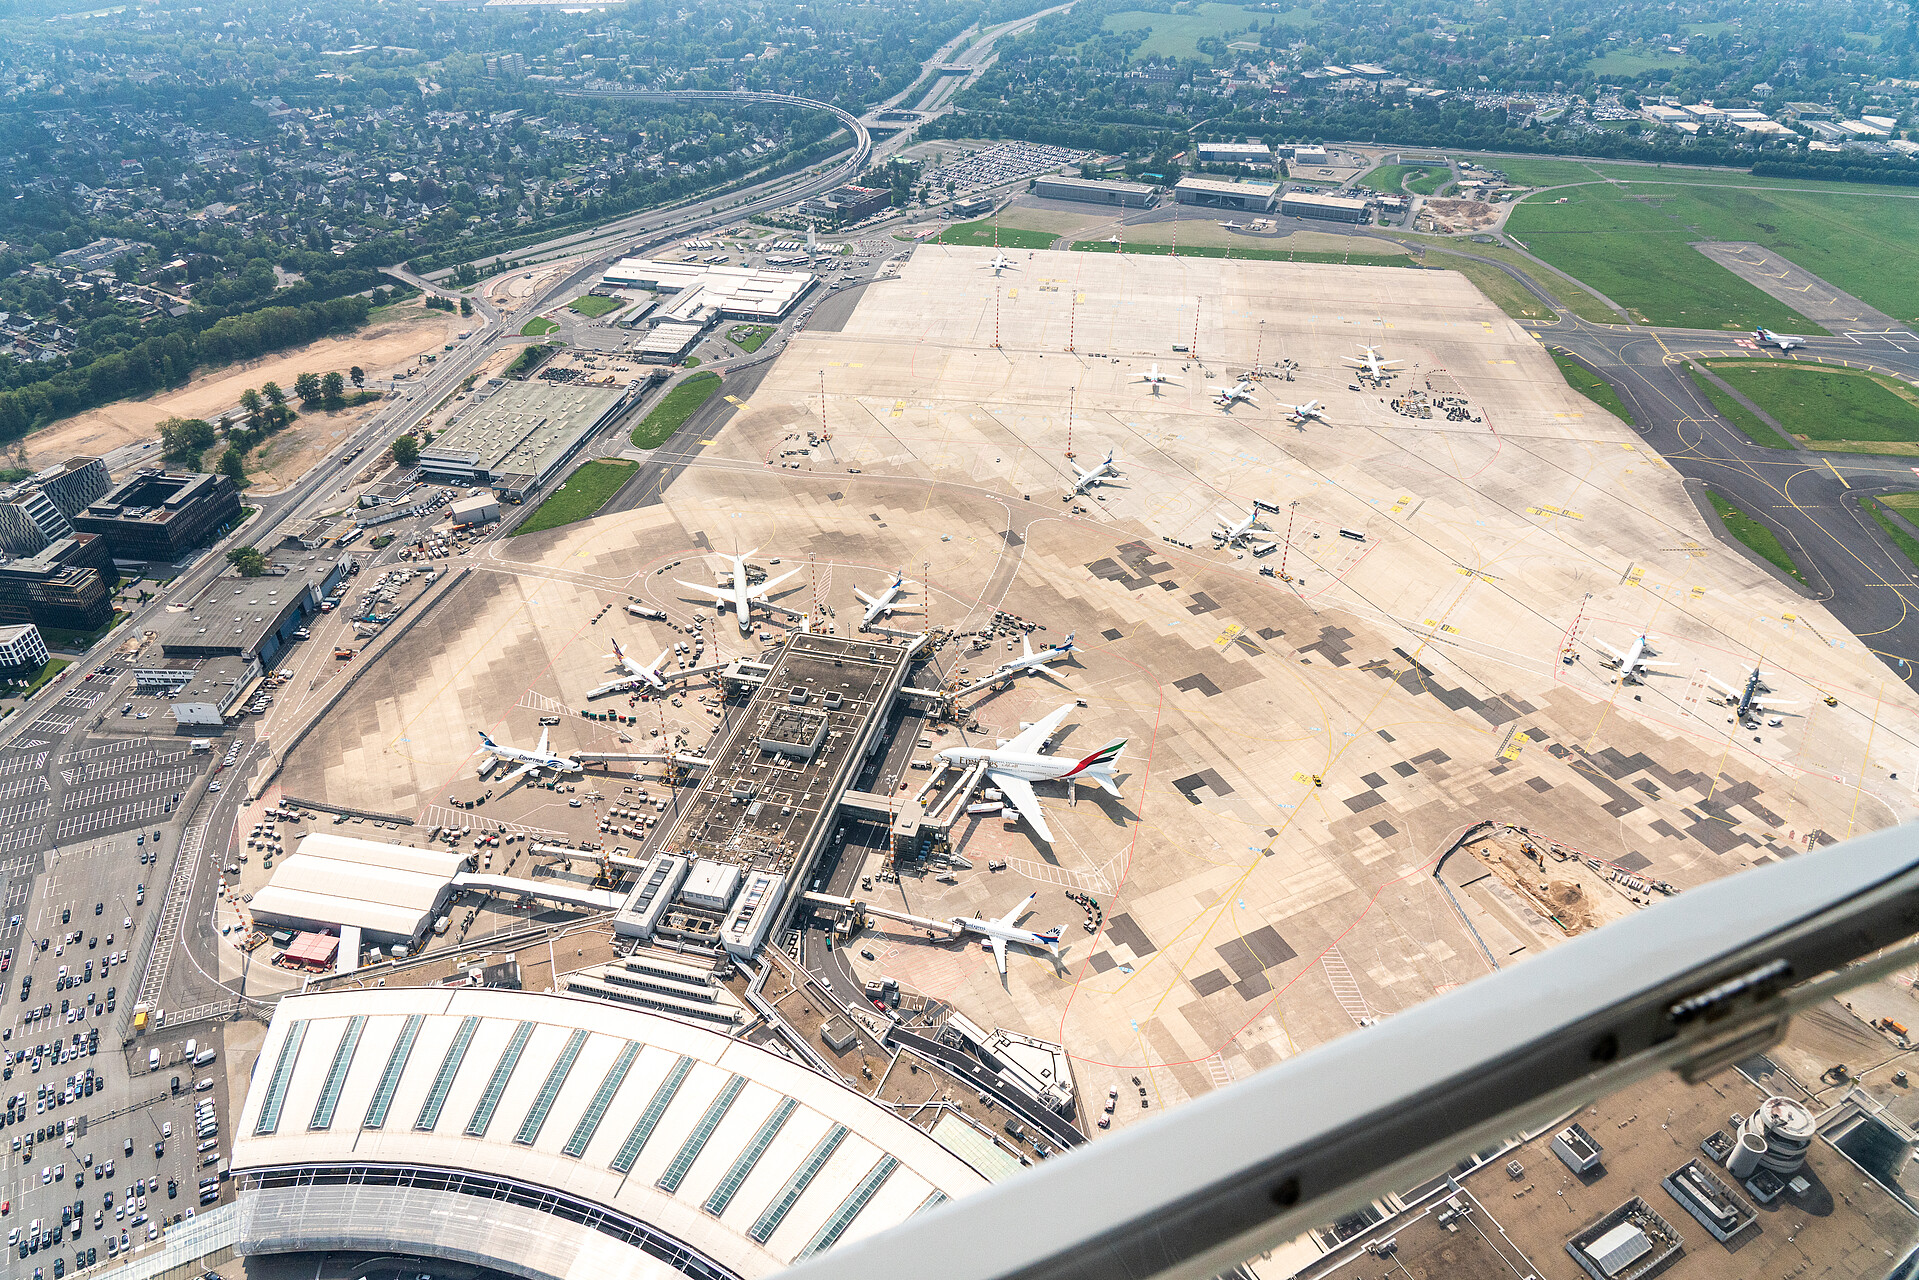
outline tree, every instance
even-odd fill
[[[220,461],[220,472],[237,485],[244,484],[246,480],[246,474],[244,466],[244,450],[230,446],[222,453]]]
[[[338,371],[329,371],[320,379],[322,395],[328,408],[336,408],[343,403],[344,379]]]
[[[237,568],[243,577],[252,578],[260,576],[266,571],[267,565],[266,557],[256,548],[250,545],[232,549],[227,554],[227,561]]]
[[[159,425],[164,459],[169,462],[196,469],[199,464],[201,453],[215,442],[216,434],[212,425],[203,420],[176,417],[165,418]]]
[[[347,375],[357,388],[364,386],[365,372],[361,367],[356,365],[351,367]]]
[[[413,435],[402,435],[394,440],[391,445],[391,452],[396,464],[403,468],[410,468],[417,465],[419,457],[419,443]]]
[[[260,392],[248,387],[239,394],[239,402],[250,424],[257,425],[263,416],[264,408]]]
[[[260,389],[261,394],[270,403],[276,406],[283,405],[286,400],[286,395],[276,382],[268,381]]]
[[[320,399],[321,385],[318,376],[308,372],[302,372],[296,376],[293,389],[303,405],[310,406]]]
[[[460,300],[460,313],[463,317],[470,316],[473,311],[471,299],[463,296]]]

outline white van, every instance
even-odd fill
[[[149,1071],[158,1071],[160,1064],[160,1057],[157,1049],[150,1049],[148,1061],[148,1067]]]
[[[194,1067],[203,1067],[215,1061],[217,1056],[216,1050],[210,1047],[201,1051],[191,1059]]]
[[[201,1079],[195,1084],[195,1092],[205,1092],[213,1089],[215,1083],[212,1077],[206,1077]]]
[[[185,1043],[183,1054],[185,1058],[190,1060],[194,1058],[197,1048],[197,1039],[193,1038],[188,1038]]]

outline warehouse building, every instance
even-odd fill
[[[481,494],[459,500],[449,506],[449,517],[455,526],[482,524],[500,519],[499,501],[491,495]]]
[[[490,380],[476,402],[457,415],[450,426],[420,452],[420,473],[431,479],[465,485],[488,484],[507,500],[521,501],[544,486],[600,429],[619,418],[639,397],[638,383],[623,389],[532,381],[508,381]]]
[[[1198,143],[1198,157],[1201,163],[1229,164],[1257,170],[1270,171],[1274,165],[1274,153],[1268,145],[1260,143],[1215,143]]]
[[[202,659],[233,656],[271,669],[309,617],[319,612],[322,599],[351,572],[352,558],[342,555],[275,570],[257,578],[245,578],[232,571],[216,579],[185,614],[175,614],[172,627],[162,635],[160,649],[166,658]]]
[[[52,543],[73,534],[72,519],[109,490],[111,478],[101,458],[77,457],[38,473],[23,482],[0,491],[0,548],[13,555],[34,555]]]
[[[236,1249],[247,1256],[340,1251],[436,1259],[538,1280],[591,1276],[753,1280],[894,1226],[917,1213],[985,1188],[987,1178],[952,1149],[895,1112],[780,1053],[704,1026],[598,1000],[526,991],[387,987],[285,997],[276,1007],[235,1130],[232,1169],[242,1224]]]
[[[1278,184],[1270,182],[1234,182],[1208,178],[1187,177],[1181,179],[1174,190],[1178,203],[1202,207],[1258,213],[1271,212],[1276,204]]]
[[[41,627],[89,632],[106,625],[112,616],[111,592],[118,578],[105,540],[97,535],[82,533],[59,539],[33,555],[0,564],[0,624],[33,623]]]
[[[1042,198],[1125,207],[1148,208],[1153,204],[1156,188],[1150,185],[1119,181],[1095,180],[1066,176],[1044,176],[1035,180],[1034,194]]]
[[[1281,200],[1281,212],[1287,216],[1343,222],[1358,224],[1366,222],[1368,205],[1365,200],[1331,196],[1309,191],[1289,191]]]
[[[172,684],[173,698],[168,707],[178,727],[201,726],[217,728],[224,725],[233,708],[258,687],[262,678],[262,669],[256,661],[227,656],[208,662],[192,662],[190,669],[185,670],[186,680]]]
[[[278,863],[267,886],[255,894],[250,909],[257,924],[301,930],[341,930],[344,938],[353,930],[366,945],[408,945],[423,937],[454,892],[454,876],[466,868],[465,855],[316,832],[302,836],[294,853]]]
[[[711,322],[728,320],[770,322],[784,317],[815,280],[813,273],[636,258],[618,261],[601,276],[602,286],[615,289],[643,289],[674,295],[673,302],[653,318],[655,322],[693,323],[703,327]]]
[[[71,522],[78,531],[103,535],[113,559],[140,562],[174,562],[187,552],[208,543],[239,520],[241,512],[237,490],[226,476],[169,473],[149,468],[85,508]]]

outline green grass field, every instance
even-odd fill
[[[1774,533],[1732,505],[1716,492],[1708,489],[1707,495],[1713,507],[1732,535],[1747,546],[1803,584],[1807,580]]]
[[[1776,327],[1812,333],[1824,330],[1692,248],[1693,241],[1756,241],[1904,323],[1919,318],[1919,255],[1910,250],[1919,240],[1919,200],[1872,190],[1834,192],[1828,184],[1756,179],[1749,174],[1516,160],[1503,167],[1516,181],[1588,182],[1586,186],[1531,196],[1514,209],[1506,230],[1542,258],[1630,308],[1644,322],[1700,328]]]
[[[1887,507],[1896,510],[1910,520],[1919,521],[1919,492],[1905,492],[1882,495],[1879,500]]]
[[[1435,166],[1428,169],[1424,176],[1412,179],[1406,185],[1407,190],[1422,195],[1434,195],[1443,187],[1452,181],[1452,172],[1447,166]]]
[[[569,302],[568,308],[587,318],[596,318],[617,310],[626,304],[620,300],[597,295],[586,295]]]
[[[634,429],[631,435],[632,444],[640,448],[653,448],[667,440],[702,405],[721,388],[721,379],[718,374],[707,372],[688,377],[665,396]]]
[[[1550,349],[1551,356],[1570,386],[1584,396],[1608,412],[1630,424],[1634,420],[1611,384],[1557,349]]]
[[[1348,265],[1399,267],[1417,267],[1417,261],[1408,255],[1390,254],[1335,253],[1215,246],[1181,245],[1178,256],[1311,263],[1338,263]],[[1157,256],[1172,256],[1173,245],[1128,242],[1124,247],[1124,253]],[[1118,253],[1121,248],[1105,241],[1082,241],[1071,244],[1072,251]]]
[[[1201,3],[1194,11],[1176,14],[1134,10],[1109,14],[1104,21],[1104,29],[1113,32],[1132,32],[1150,29],[1150,34],[1132,54],[1134,62],[1160,56],[1188,59],[1203,59],[1197,47],[1198,40],[1210,36],[1224,36],[1247,30],[1256,23],[1275,20],[1282,24],[1309,29],[1319,25],[1319,20],[1310,9],[1296,9],[1286,14],[1274,15],[1264,10],[1254,11],[1238,5],[1219,3]]]
[[[1755,444],[1771,449],[1792,450],[1792,443],[1702,375],[1697,367],[1687,364],[1687,372],[1694,384],[1708,399],[1720,415]]]
[[[1450,177],[1449,171],[1442,168],[1436,169],[1432,166],[1413,164],[1380,165],[1360,179],[1360,185],[1379,192],[1397,195],[1402,193],[1401,181],[1409,177],[1422,178],[1434,172]]]
[[[1919,568],[1919,538],[1915,538],[1880,509],[1881,501],[1866,495],[1856,495],[1859,505],[1874,521],[1915,568]],[[1894,505],[1899,498],[1919,500],[1919,494],[1888,495],[1884,502],[1885,506],[1897,509],[1907,504]],[[1906,517],[1909,521],[1913,516],[1907,513]]]
[[[951,245],[992,247],[995,243],[995,227],[991,219],[947,227],[938,238],[938,242]],[[1049,249],[1058,237],[1056,232],[1028,230],[1001,225],[998,230],[997,241],[1000,248],[1034,249]]]
[[[1586,291],[1557,273],[1546,269],[1520,252],[1505,246],[1453,240],[1459,252],[1487,258],[1514,266],[1540,286],[1561,308],[1593,323],[1623,323],[1624,317]],[[1420,236],[1416,242],[1430,246],[1440,246],[1448,242],[1442,239]],[[1497,302],[1499,298],[1489,290],[1488,294]],[[1509,309],[1508,314],[1519,315],[1523,313]],[[1414,237],[1400,237],[1410,242]]]
[[[32,695],[72,663],[68,658],[51,658],[29,682],[26,688],[20,691],[18,696],[24,698]]]
[[[1894,442],[1919,442],[1919,394],[1894,389],[1898,384],[1865,372],[1816,366],[1794,361],[1705,361],[1706,365],[1790,432],[1811,441]]]
[[[1598,58],[1590,59],[1585,66],[1587,70],[1601,77],[1621,79],[1631,79],[1653,70],[1674,70],[1692,65],[1694,60],[1689,55],[1673,54],[1662,48],[1644,47],[1638,49],[1615,49]]]
[[[1505,313],[1514,318],[1549,320],[1556,319],[1556,314],[1505,272],[1492,265],[1437,250],[1430,250],[1424,255],[1423,262],[1428,268],[1455,270],[1463,274]]]
[[[728,340],[743,351],[750,353],[755,352],[772,336],[774,330],[771,326],[761,325],[737,325],[726,333]]]
[[[593,516],[637,470],[639,464],[634,462],[594,460],[582,465],[531,514],[511,535],[516,536],[552,529]]]
[[[558,323],[546,317],[535,317],[527,321],[520,331],[520,336],[542,336],[557,331],[560,327]]]

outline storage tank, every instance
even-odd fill
[[[1759,1163],[1782,1176],[1795,1173],[1803,1166],[1815,1129],[1812,1115],[1802,1104],[1789,1098],[1774,1096],[1761,1103],[1748,1121],[1745,1132],[1758,1132],[1764,1137],[1767,1150]]]
[[[1736,1178],[1743,1180],[1752,1176],[1760,1166],[1760,1162],[1767,1152],[1767,1143],[1763,1136],[1741,1125],[1737,1142],[1727,1164],[1728,1171]]]

